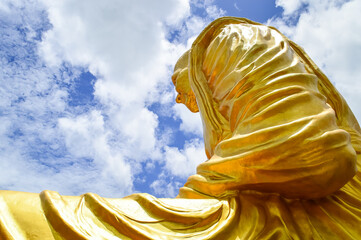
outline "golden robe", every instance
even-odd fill
[[[344,99],[303,50],[275,29],[245,19],[226,17],[212,22],[198,37],[193,44],[189,56],[189,80],[193,89],[203,121],[205,145],[209,160],[198,166],[196,175],[190,177],[184,187],[180,189],[179,197],[194,198],[216,198],[223,199],[236,198],[240,208],[239,224],[237,230],[239,239],[361,239],[361,173],[356,169],[361,167],[361,129]]]
[[[57,192],[45,191],[40,194],[0,191],[0,239],[361,239],[361,197],[360,172],[361,130],[347,103],[302,49],[275,29],[241,18],[226,17],[213,21],[195,40],[190,51],[188,65],[189,79],[203,122],[206,152],[209,159],[198,166],[196,175],[190,177],[176,199],[158,199],[146,194],[135,194],[122,199],[106,199],[90,193],[80,197],[60,196]]]

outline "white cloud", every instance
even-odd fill
[[[204,149],[204,144],[198,139],[194,139],[191,141],[186,143],[183,149],[179,150],[178,148],[172,147],[165,147],[165,159],[166,163],[165,167],[171,174],[171,175],[185,178],[191,175],[196,173],[196,167],[207,159]]]
[[[156,195],[170,198],[171,197],[176,197],[178,193],[179,188],[182,186],[180,182],[176,181],[169,181],[166,179],[166,175],[164,173],[160,175],[159,179],[155,180],[150,186],[153,191]]]
[[[109,1],[105,2],[93,1],[70,1],[52,2],[44,1],[48,8],[49,18],[53,28],[44,35],[44,40],[40,46],[40,53],[50,66],[56,66],[64,61],[68,61],[73,65],[88,66],[91,72],[98,77],[94,85],[94,96],[101,104],[101,109],[78,116],[64,118],[59,121],[60,130],[64,136],[68,150],[76,157],[90,157],[110,171],[113,176],[123,180],[120,188],[124,189],[132,185],[133,175],[141,171],[140,162],[157,160],[161,158],[161,139],[157,138],[155,131],[158,125],[158,117],[144,106],[146,101],[157,101],[159,97],[158,88],[159,84],[169,81],[170,74],[169,67],[176,59],[173,53],[180,52],[185,48],[181,45],[170,44],[166,38],[164,23],[169,27],[177,24],[189,16],[189,6],[188,1],[178,0],[172,1],[147,1],[135,2]],[[78,142],[82,143],[77,147]]]
[[[111,174],[113,179],[117,180],[118,187],[126,193],[131,193],[129,191],[132,187],[132,178],[131,165],[123,159],[125,158],[117,148],[111,148],[109,142],[111,133],[104,128],[104,120],[99,111],[93,111],[88,114],[79,116],[73,119],[67,118],[59,118],[59,127],[61,131],[65,136],[65,141],[67,148],[72,155],[77,158],[88,158],[93,159],[94,163],[101,169],[103,169],[102,174]]]
[[[178,1],[173,1],[174,5],[173,6],[173,12],[167,16],[166,15],[165,23],[168,25],[179,25],[186,17],[190,16],[190,8],[189,1],[187,0],[180,0]]]
[[[213,18],[214,19],[224,16],[226,14],[226,10],[225,12],[224,10],[220,8],[215,5],[210,5],[206,6],[206,13],[207,13],[209,18]]]
[[[57,121],[53,117],[64,111],[68,96],[67,91],[63,89],[54,80],[62,81],[61,72],[65,69],[47,69],[34,53],[36,45],[40,38],[41,29],[47,29],[46,17],[43,11],[43,6],[20,1],[5,2],[6,11],[0,10],[1,28],[0,50],[3,57],[0,60],[0,83],[0,107],[2,127],[0,133],[0,167],[1,171],[0,178],[0,188],[7,189],[34,191],[40,191],[51,186],[57,189],[62,187],[53,181],[58,175],[52,167],[46,168],[44,163],[51,165],[51,162],[43,162],[51,152],[56,156],[62,148],[57,131],[54,127]],[[65,156],[60,159],[59,165],[66,158]],[[62,184],[69,187],[70,182]],[[42,156],[38,153],[42,151]]]
[[[280,6],[283,7],[284,11],[284,14],[289,15],[293,13],[300,8],[303,1],[304,0],[276,0],[275,2],[276,6]]]
[[[104,120],[99,111],[93,111],[87,115],[80,115],[73,119],[67,118],[60,118],[58,126],[65,136],[65,142],[68,149],[70,153],[76,157],[93,157],[97,151],[102,152],[107,152],[105,143],[107,138],[106,133],[104,130]],[[102,148],[105,148],[105,150],[97,150]],[[104,157],[106,157],[106,153]]]
[[[189,6],[183,1],[165,1],[124,2],[120,1],[65,1],[47,2],[49,9],[49,17],[54,29],[47,32],[41,45],[41,53],[50,64],[55,64],[65,60],[75,65],[89,66],[92,73],[103,79],[97,82],[97,88],[103,90],[95,93],[103,102],[110,98],[122,103],[142,102],[146,99],[150,92],[154,91],[157,84],[167,76],[168,52],[169,46],[164,38],[165,33],[161,23],[171,18],[173,23],[185,18],[189,13]]]
[[[178,193],[178,189],[182,186],[182,182],[186,180],[188,176],[192,175],[196,173],[196,168],[200,163],[205,161],[207,158],[205,154],[203,142],[199,139],[195,138],[185,143],[182,150],[176,147],[165,147],[165,153],[163,161],[165,162],[165,166],[163,171],[158,177],[150,186],[155,194],[162,197],[175,197]]]
[[[191,133],[201,137],[203,133],[203,128],[201,119],[199,113],[193,113],[187,108],[184,105],[176,104],[173,107],[175,117],[180,119],[182,122],[180,126],[180,130],[186,133]]]
[[[361,110],[360,106],[361,98],[361,69],[359,66],[361,62],[361,35],[358,33],[361,28],[361,20],[359,16],[361,11],[361,2],[356,0],[352,1],[341,1],[337,0],[321,1],[302,0],[302,4],[306,4],[306,8],[299,11],[300,16],[298,21],[295,25],[290,25],[289,16],[285,15],[282,19],[277,19],[269,22],[269,24],[279,27],[281,31],[286,33],[289,37],[304,48],[305,50],[330,79],[345,98],[349,104],[359,121],[361,120]],[[298,1],[278,1],[277,3],[285,9],[285,13],[294,12],[301,6]]]

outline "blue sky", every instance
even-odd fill
[[[0,87],[0,189],[37,192],[47,189],[54,190],[66,195],[79,195],[86,192],[94,192],[106,197],[120,197],[136,192],[146,192],[159,197],[174,197],[189,175],[194,174],[198,164],[206,159],[203,147],[202,128],[199,116],[188,111],[184,106],[175,104],[175,92],[170,79],[175,62],[190,46],[195,38],[206,25],[216,18],[228,15],[246,18],[277,27],[290,38],[302,46],[328,76],[347,100],[357,118],[361,120],[361,67],[361,35],[357,33],[361,26],[361,21],[358,16],[361,9],[360,1],[322,0],[282,0],[272,1],[258,0],[220,1],[179,0],[131,1],[87,1],[83,0],[41,1],[4,0],[0,4],[0,54],[1,58]]]

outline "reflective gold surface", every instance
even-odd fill
[[[222,200],[176,199],[159,199],[147,194],[135,194],[122,199],[108,199],[102,198],[95,194],[88,193],[79,197],[67,196],[60,196],[57,192],[45,191],[40,194],[8,191],[0,191],[1,196],[0,203],[0,239],[124,239],[213,239],[228,236],[237,223],[237,205],[235,199]]]
[[[0,239],[361,239],[361,175],[359,171],[361,158],[361,130],[346,102],[326,77],[301,48],[274,29],[242,18],[225,17],[213,21],[195,40],[191,49],[182,56],[176,65],[172,80],[178,93],[176,101],[184,104],[193,112],[200,112],[202,118],[206,152],[209,159],[198,166],[196,175],[190,176],[176,199],[158,199],[146,194],[135,194],[122,199],[106,199],[90,192],[79,197],[61,196],[57,192],[45,191],[39,194],[5,191],[0,191]]]

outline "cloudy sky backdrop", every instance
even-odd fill
[[[197,165],[206,159],[203,148],[202,128],[199,116],[188,111],[184,106],[175,104],[174,100],[176,95],[170,79],[175,62],[190,45],[203,28],[215,18],[228,15],[248,18],[252,20],[277,27],[290,38],[303,47],[346,98],[357,118],[361,121],[361,1],[323,0],[205,0],[138,0],[134,1],[114,0],[64,0],[60,1],[38,0],[0,0],[0,189],[37,192],[47,189],[54,190],[66,195],[77,195],[87,192],[94,192],[106,197],[120,197],[136,192],[147,192],[159,197],[174,197],[189,175],[194,174]]]

